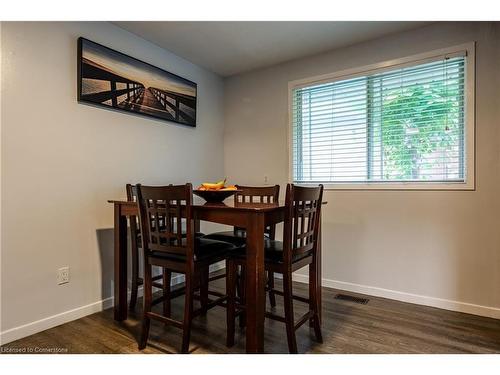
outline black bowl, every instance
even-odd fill
[[[208,203],[222,203],[224,200],[238,192],[238,190],[193,190],[193,193],[198,196],[204,199]]]

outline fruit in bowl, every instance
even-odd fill
[[[236,186],[232,185],[225,187],[226,179],[225,179],[215,183],[210,183],[206,182],[201,184],[198,188],[197,190],[206,191],[235,191],[237,190]]]
[[[205,182],[200,185],[197,189],[192,192],[196,195],[199,196],[207,201],[207,203],[220,203],[224,200],[238,191],[237,187],[233,185],[226,186],[226,179],[220,181],[215,183]]]

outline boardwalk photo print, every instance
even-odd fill
[[[195,83],[171,73],[91,41],[84,38],[78,38],[78,101],[154,117],[191,126],[196,126],[196,101],[197,87]]]

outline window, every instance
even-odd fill
[[[473,139],[474,135],[473,116],[473,46],[461,47],[448,50],[382,64],[383,68],[370,67],[354,72],[291,84],[292,168],[293,181],[297,183],[327,183],[330,187],[353,188],[457,188],[468,189],[473,188]]]

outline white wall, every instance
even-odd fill
[[[287,82],[295,80],[361,66],[477,40],[476,89],[476,183],[477,191],[329,191],[324,195],[328,202],[323,215],[323,282],[329,286],[500,318],[500,125],[499,118],[500,96],[500,24],[476,23],[440,23],[323,54],[232,77],[225,81],[225,173],[231,181],[246,184],[263,184],[266,175],[271,183],[286,184],[288,177],[287,129],[288,125]]]
[[[100,309],[103,305],[110,306],[112,291],[112,244],[113,208],[106,200],[125,197],[125,184],[139,181],[145,184],[199,182],[221,177],[223,172],[223,83],[221,78],[109,23],[4,23],[2,24],[1,107],[2,138],[1,151],[2,184],[1,323],[0,331],[5,342]],[[198,83],[198,126],[194,128],[79,104],[76,100],[77,39],[81,35],[189,79]],[[58,286],[56,282],[57,268],[70,266],[71,278],[69,284]]]

